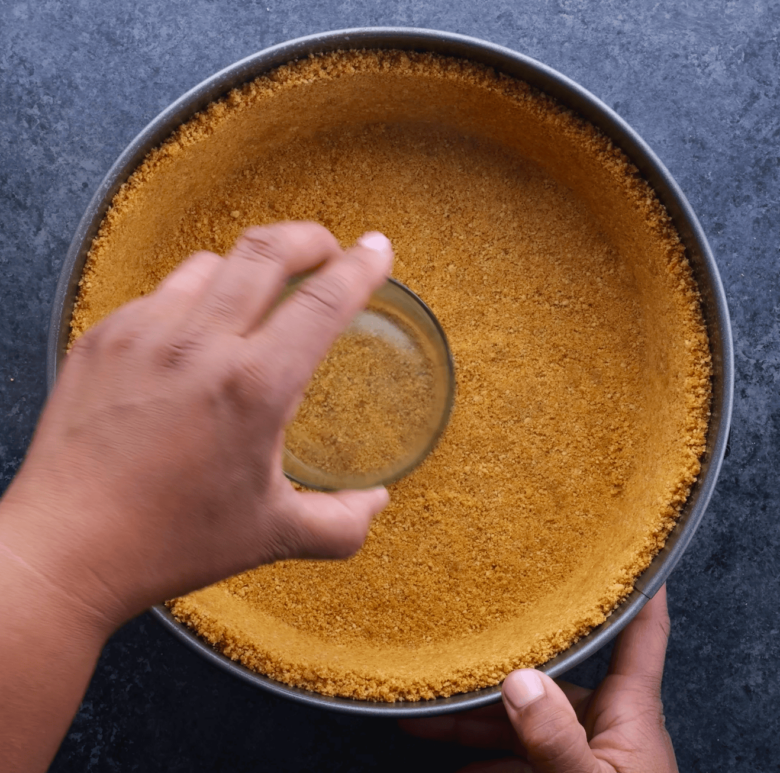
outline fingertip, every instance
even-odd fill
[[[369,523],[378,513],[386,507],[389,502],[389,493],[385,487],[379,487],[371,489],[363,489],[345,490],[333,493],[332,496],[338,499],[352,511],[367,519]]]
[[[520,711],[546,695],[546,689],[541,673],[533,669],[522,669],[511,672],[505,680],[502,689],[502,696],[507,705],[517,711]]]
[[[636,616],[635,620],[644,621],[648,621],[660,627],[664,634],[667,640],[671,631],[671,622],[668,609],[666,584],[664,584],[656,593],[645,605]]]
[[[394,253],[391,242],[385,235],[377,231],[370,231],[363,234],[357,241],[356,246],[369,250],[374,253],[384,268],[385,274],[389,275],[392,269],[394,257]]]
[[[640,612],[641,613],[650,614],[654,612],[658,614],[668,614],[668,608],[667,587],[665,582]]]
[[[390,498],[389,493],[386,487],[382,486],[368,490],[364,493],[371,495],[373,499],[372,507],[375,514],[381,511],[389,504]]]
[[[390,241],[383,233],[376,231],[370,231],[364,233],[357,241],[360,246],[377,252],[383,254],[392,253],[392,246]]]

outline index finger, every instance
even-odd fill
[[[667,644],[670,631],[670,621],[667,608],[666,586],[664,585],[644,607],[619,636],[614,649],[608,674],[643,678],[649,680],[660,688],[664,666]]]
[[[289,277],[344,255],[335,237],[323,225],[306,221],[291,222],[287,221],[264,226],[253,226],[244,231],[226,257],[214,272],[206,291],[190,315],[190,324],[197,329],[207,328],[247,337],[252,333],[280,295]]]
[[[309,278],[283,303],[274,311],[266,322],[252,337],[253,344],[261,351],[265,360],[273,362],[280,382],[286,384],[289,393],[296,395],[304,389],[315,369],[333,343],[346,328],[357,313],[366,307],[371,295],[387,278],[392,268],[393,252],[389,240],[377,231],[363,235],[356,246],[331,261]]]

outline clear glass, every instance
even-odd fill
[[[389,484],[408,474],[430,453],[447,425],[454,400],[455,384],[454,365],[445,333],[431,310],[414,292],[396,280],[390,279],[373,294],[367,308],[359,314],[341,336],[314,377],[296,417],[287,428],[283,468],[287,477],[308,488],[323,490],[361,489]]]

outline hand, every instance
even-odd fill
[[[562,681],[557,683],[539,671],[528,669],[512,672],[503,683],[503,704],[467,713],[429,719],[402,722],[403,728],[420,737],[457,742],[472,746],[512,750],[517,757],[467,766],[463,772],[522,773],[676,773],[678,769],[670,738],[665,728],[660,692],[669,628],[665,585],[619,636],[614,649],[608,675],[594,692]]]
[[[246,231],[225,260],[207,251],[193,255],[148,296],[127,304],[77,341],[66,362],[21,471],[3,501],[0,542],[12,557],[113,628],[151,605],[261,564],[291,557],[347,557],[362,546],[372,517],[388,502],[385,489],[327,494],[297,492],[282,474],[283,431],[296,410],[313,371],[330,346],[390,272],[393,256],[389,241],[379,233],[368,234],[345,253],[326,229],[313,223],[284,223]],[[321,265],[320,269],[277,308],[273,308],[289,277]]]

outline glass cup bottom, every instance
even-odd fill
[[[430,308],[417,295],[399,281],[390,278],[372,296],[366,309],[356,316],[315,373],[296,416],[286,430],[283,469],[288,478],[308,488],[323,490],[364,489],[388,484],[408,474],[431,452],[447,425],[454,400],[455,385],[454,364],[445,333]]]

